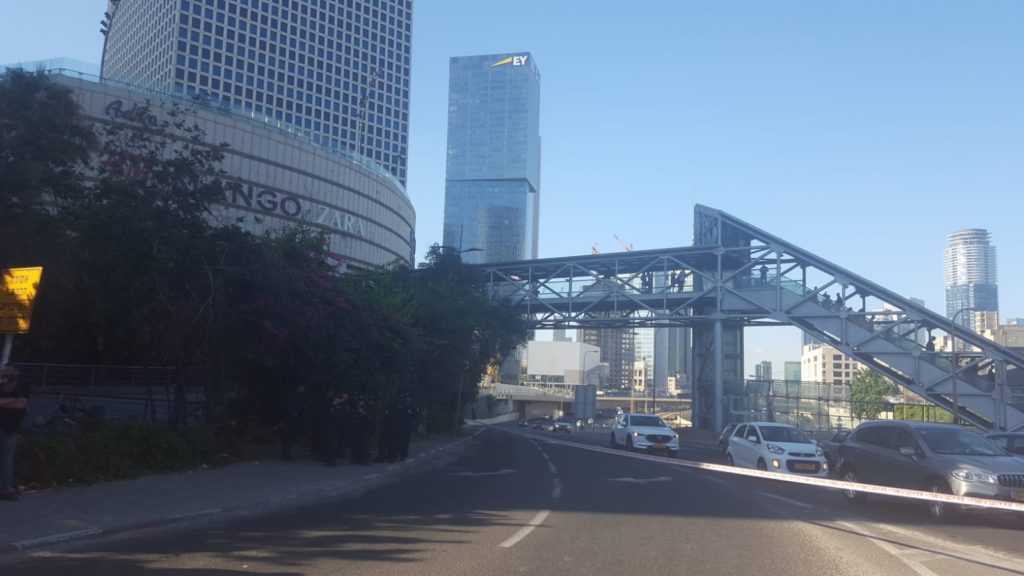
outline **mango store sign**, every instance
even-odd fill
[[[310,203],[281,191],[269,189],[257,189],[249,185],[228,193],[227,199],[229,204],[257,210],[272,215],[298,219],[325,227],[334,231],[362,236],[366,236],[366,221],[348,213],[322,205]]]

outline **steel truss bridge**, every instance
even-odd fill
[[[750,326],[794,326],[933,403],[958,414],[960,419],[985,429],[1024,430],[1024,354],[1005,348],[886,288],[724,212],[700,205],[695,207],[694,246],[477,265],[485,277],[485,289],[491,302],[505,302],[517,308],[535,329],[686,327],[692,329],[693,380],[693,419],[696,426],[718,430],[725,424],[725,398],[743,393],[743,328]],[[928,336],[940,333],[954,339],[953,351],[931,351],[926,346]]]

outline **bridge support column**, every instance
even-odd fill
[[[719,318],[712,322],[702,323],[694,326],[692,339],[694,364],[694,397],[692,406],[694,427],[718,431],[730,420],[729,409],[726,403],[727,396],[743,394],[743,325],[733,324]]]

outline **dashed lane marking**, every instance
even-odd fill
[[[512,547],[528,535],[547,518],[551,511],[549,510],[542,510],[535,515],[526,526],[524,526],[508,539],[499,544],[499,547],[506,548],[510,548]]]

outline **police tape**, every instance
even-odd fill
[[[811,476],[803,476],[776,472],[748,469],[732,466],[630,452],[580,443],[557,440],[538,434],[516,432],[524,436],[543,439],[550,443],[580,448],[596,452],[630,457],[688,468],[771,480],[847,491],[851,490],[861,494],[874,494],[948,503],[964,506],[1024,512],[1024,501],[1018,502],[998,500],[979,497],[965,496],[852,482]],[[1020,498],[1024,498],[1024,486],[1015,492]]]

